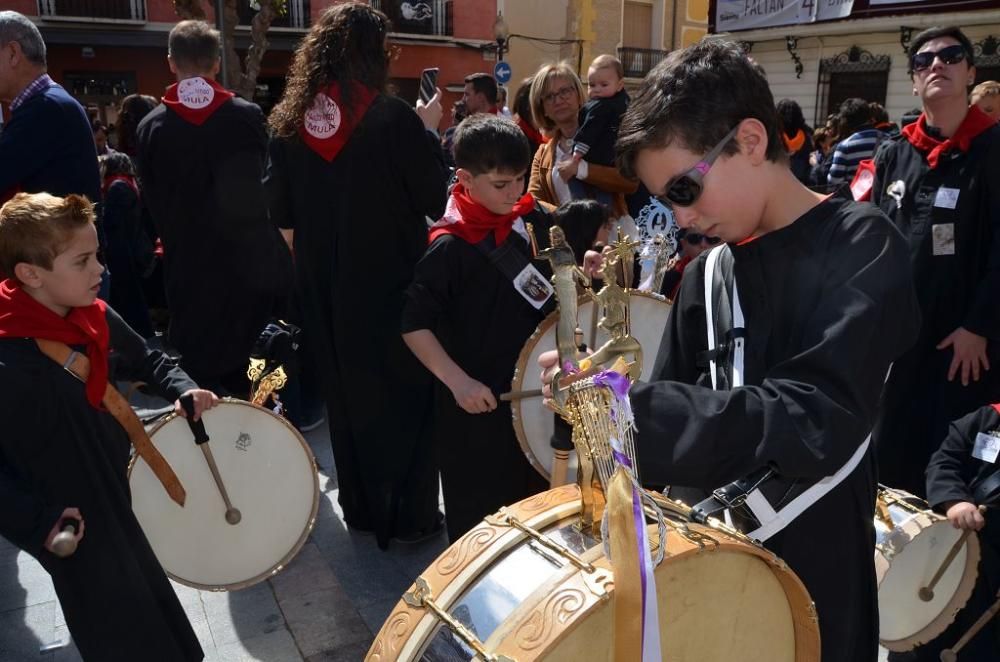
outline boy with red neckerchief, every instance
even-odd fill
[[[524,178],[532,157],[526,137],[512,121],[482,113],[468,118],[456,129],[454,147],[458,181],[450,195],[444,217],[431,227],[428,249],[417,266],[413,282],[407,291],[402,323],[403,339],[417,358],[436,376],[434,439],[440,469],[449,539],[454,541],[499,507],[545,490],[547,485],[526,460],[510,425],[511,407],[497,397],[509,389],[520,350],[554,303],[547,264],[534,260],[526,226],[530,222],[539,241],[547,244],[550,223],[530,194],[523,194]],[[473,469],[487,465],[486,475]]]
[[[193,396],[196,418],[218,401],[213,393],[198,388],[164,353],[152,349],[96,295],[104,268],[98,260],[93,206],[82,196],[60,198],[44,194],[19,194],[0,209],[0,291],[0,417],[4,431],[0,443],[0,535],[35,557],[50,574],[67,623],[83,659],[96,661],[159,660],[172,662],[203,659],[202,650],[181,606],[132,512],[126,470],[135,427],[125,427],[131,411],[113,385],[113,375],[145,382],[180,407],[180,396]],[[53,543],[66,518],[77,521],[75,553],[61,559]],[[151,462],[172,498],[182,500],[183,489]],[[141,438],[135,445],[143,458],[150,458]],[[70,356],[66,361],[57,358],[60,352]]]
[[[167,339],[181,354],[181,364],[200,382],[241,398],[250,391],[245,369],[255,340],[291,286],[291,254],[269,218],[262,180],[267,147],[264,119],[259,107],[236,96],[216,82],[221,44],[218,32],[202,21],[181,21],[170,31],[168,63],[178,82],[167,89],[161,105],[149,113],[138,126],[136,167],[141,181],[144,203],[150,212],[164,248],[165,286],[171,320]]]
[[[924,468],[946,433],[950,422],[986,402],[1000,401],[1000,373],[994,368],[1000,359],[1000,186],[1000,127],[966,99],[975,78],[974,53],[968,38],[958,28],[932,28],[916,36],[909,52],[914,92],[922,101],[924,113],[901,134],[885,142],[875,157],[870,200],[881,208],[908,239],[915,284],[923,320],[917,343],[894,364],[883,395],[881,415],[873,436],[878,450],[880,482],[924,496]]]

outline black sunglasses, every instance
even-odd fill
[[[956,44],[942,49],[938,51],[926,51],[920,52],[914,55],[911,60],[911,67],[913,71],[922,71],[927,69],[933,65],[935,58],[939,59],[943,64],[948,65],[956,64],[962,61],[966,58],[966,53],[964,48],[961,44]]]
[[[703,190],[703,180],[715,161],[721,154],[727,145],[736,135],[739,125],[737,125],[693,167],[684,173],[671,179],[667,183],[663,194],[655,196],[661,203],[669,207],[675,206],[686,207],[693,205],[700,196]]]
[[[718,237],[712,237],[702,234],[687,232],[684,238],[690,245],[695,246],[699,245],[702,241],[706,242],[711,246],[718,245],[722,240]]]

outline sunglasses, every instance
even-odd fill
[[[656,196],[659,201],[669,207],[675,206],[688,207],[694,204],[700,196],[703,190],[703,180],[715,161],[721,154],[727,145],[736,135],[739,125],[737,125],[715,146],[710,150],[702,160],[689,170],[682,174],[673,178],[667,182],[664,194]]]
[[[684,239],[691,245],[696,246],[702,242],[706,242],[711,246],[718,245],[722,240],[718,237],[712,237],[702,234],[686,232]]]
[[[957,44],[942,49],[938,51],[926,51],[920,52],[914,55],[911,60],[911,67],[913,71],[924,71],[932,66],[935,58],[939,59],[944,65],[953,65],[961,62],[967,57],[963,45]]]

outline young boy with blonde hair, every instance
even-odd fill
[[[0,348],[0,426],[0,535],[34,557],[50,574],[70,631],[84,660],[110,661],[129,660],[195,661],[203,659],[202,650],[181,606],[132,512],[126,471],[131,437],[122,426],[139,422],[113,386],[114,375],[144,381],[172,401],[188,395],[194,399],[196,418],[218,401],[212,392],[201,390],[163,353],[152,349],[97,296],[104,268],[99,261],[93,206],[85,197],[72,195],[64,198],[43,194],[18,194],[0,209],[0,278]],[[67,557],[58,556],[54,542],[67,520],[75,521],[77,550]],[[173,498],[183,500],[183,490],[167,468],[158,473]],[[140,448],[141,457],[156,459],[155,454]],[[132,438],[142,440],[132,424]]]
[[[970,105],[975,105],[987,115],[995,121],[1000,121],[1000,84],[996,81],[990,80],[978,84],[972,91],[970,97]]]

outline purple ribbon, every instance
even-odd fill
[[[603,371],[594,376],[593,380],[595,384],[610,388],[618,400],[622,399],[628,394],[631,384],[628,377],[610,369],[609,371]]]

